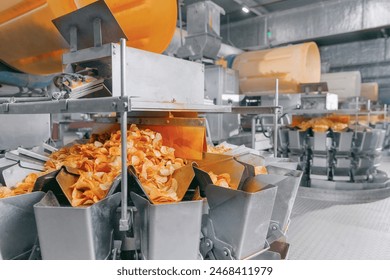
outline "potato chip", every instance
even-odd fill
[[[221,187],[230,188],[230,184],[231,180],[230,174],[226,173],[218,174],[220,175],[214,174],[212,171],[208,172],[208,173],[214,185],[221,186]]]
[[[231,150],[232,150],[232,148],[224,146],[225,145],[221,145],[215,146],[207,145],[207,152],[210,153],[219,154],[223,154]]]
[[[268,174],[268,172],[265,166],[256,166],[255,169],[255,175],[264,174]]]

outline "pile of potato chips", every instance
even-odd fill
[[[232,150],[232,148],[221,145],[215,146],[207,145],[207,152],[210,153],[219,154],[223,154],[231,150]]]
[[[336,132],[339,132],[348,127],[348,124],[339,121],[335,121],[335,120],[331,118],[322,117],[320,118],[314,118],[303,122],[298,125],[300,129],[304,131],[310,128],[311,128],[316,132],[325,132],[329,129],[331,129]]]
[[[72,206],[90,205],[104,198],[108,192],[114,180],[121,172],[121,130],[110,134],[93,135],[89,144],[76,144],[70,147],[64,147],[57,151],[51,154],[50,158],[45,164],[46,173],[57,170],[64,166],[70,167],[78,173],[79,177],[77,181],[70,187],[72,191]],[[177,192],[178,183],[172,176],[174,171],[184,166],[187,162],[180,158],[176,158],[174,153],[175,149],[162,145],[162,137],[160,133],[153,132],[149,129],[141,130],[135,125],[131,125],[127,133],[127,165],[133,165],[140,181],[152,202],[161,203],[178,201]],[[31,191],[38,175],[30,174],[19,187],[23,189]]]
[[[214,185],[226,188],[231,188],[230,184],[231,180],[230,174],[226,173],[218,174],[220,175],[214,174],[212,171],[208,172],[208,173]]]
[[[268,174],[268,171],[265,166],[255,166],[255,175],[266,174]]]
[[[36,181],[38,177],[45,174],[46,173],[31,173],[22,181],[24,182],[19,183],[14,187],[16,188],[4,187],[0,187],[0,198],[5,198],[13,196],[27,193],[32,192],[33,189]]]
[[[108,139],[108,135],[93,136],[90,143],[77,145],[67,148],[63,148],[51,155],[51,159],[45,165],[47,169],[58,169],[63,165],[78,169],[80,177],[72,187],[72,206],[89,205],[104,198],[116,176],[120,175],[121,169],[121,131],[115,131]],[[177,181],[172,177],[173,172],[185,165],[185,160],[175,157],[173,148],[162,145],[162,137],[160,133],[153,132],[149,129],[141,130],[135,125],[132,124],[127,134],[127,165],[132,165],[135,169],[142,186],[152,201],[158,203],[179,201],[176,194],[178,185]]]

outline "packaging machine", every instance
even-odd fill
[[[32,192],[0,199],[0,258],[5,259],[259,259],[283,259],[287,257],[289,245],[285,239],[292,208],[302,174],[294,165],[286,169],[286,162],[269,159],[253,154],[248,150],[231,151],[229,155],[206,154],[205,120],[198,117],[197,113],[229,113],[233,107],[220,104],[208,104],[204,102],[204,64],[165,56],[126,46],[126,35],[104,1],[98,1],[52,21],[70,48],[70,52],[63,54],[60,67],[67,70],[63,73],[53,75],[55,83],[47,87],[42,100],[27,97],[1,100],[0,113],[10,119],[20,114],[26,115],[66,113],[116,113],[95,120],[99,125],[91,132],[100,133],[120,128],[118,135],[132,135],[128,123],[160,133],[166,145],[175,149],[175,156],[185,158],[190,163],[173,174],[183,199],[173,203],[158,204],[151,199],[139,176],[127,165],[129,153],[126,137],[120,137],[118,151],[120,174],[107,189],[107,194],[95,203],[73,208],[69,202],[70,187],[81,173],[73,166],[66,166],[47,173],[48,158],[58,149],[43,142],[48,137],[44,134],[38,143],[28,143],[17,149],[11,145],[2,147],[6,152],[1,159],[1,191],[12,190],[28,174],[43,170],[33,185]],[[210,171],[217,173],[228,172],[232,179],[231,189],[215,186],[210,177]],[[264,166],[268,174],[254,176],[256,166]],[[101,139],[91,144],[96,148],[102,147],[106,142]]]

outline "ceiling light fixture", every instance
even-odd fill
[[[242,10],[244,13],[249,13],[250,11],[248,7],[244,6],[243,5]]]

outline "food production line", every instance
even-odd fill
[[[206,73],[212,68],[200,63],[162,55],[126,46],[127,33],[117,21],[113,1],[98,1],[54,19],[53,23],[71,50],[63,52],[61,63],[57,57],[45,56],[34,65],[25,65],[23,59],[15,60],[13,66],[39,73],[43,63],[57,70],[62,68],[64,72],[47,76],[30,76],[37,82],[26,85],[19,84],[26,74],[9,74],[12,79],[6,80],[4,72],[2,83],[10,87],[10,92],[16,88],[21,89],[18,93],[2,98],[0,102],[1,121],[9,123],[2,131],[0,167],[0,210],[0,259],[227,259],[287,259],[289,247],[286,235],[294,202],[302,176],[295,163],[287,159],[267,158],[248,148],[232,146],[222,153],[206,153],[206,119],[198,117],[198,113],[208,114],[245,112],[249,109],[205,101],[204,81]],[[75,113],[94,113],[91,139],[58,147],[50,140],[53,114],[70,114]],[[195,41],[205,39],[204,46],[218,44],[217,36],[208,28],[206,34],[193,37]],[[197,14],[222,12],[207,1],[193,7]],[[218,68],[216,76],[231,75],[231,70]],[[260,108],[255,112],[273,112],[280,107]],[[207,51],[203,48],[201,57],[207,57]],[[233,89],[237,86],[228,84],[224,88]],[[188,58],[200,58],[192,53]]]
[[[0,138],[0,259],[124,259],[128,260],[189,259],[199,260],[266,259],[288,259],[289,247],[288,232],[292,211],[299,187],[347,191],[383,189],[388,187],[388,175],[379,169],[383,150],[390,145],[390,127],[387,122],[387,107],[376,103],[378,87],[367,86],[360,94],[360,73],[322,73],[319,50],[315,42],[247,52],[223,45],[220,33],[220,16],[225,11],[210,0],[187,5],[187,30],[176,30],[176,0],[135,2],[128,6],[114,0],[98,1],[87,0],[59,7],[49,0],[44,4],[26,8],[27,13],[17,14],[7,28],[0,26],[6,44],[13,44],[14,34],[23,35],[24,40],[32,39],[17,24],[39,27],[40,44],[11,53],[0,48],[0,60],[27,74],[0,70],[0,121],[2,125]],[[158,23],[145,19],[154,13],[163,14]],[[65,141],[65,135],[73,136],[72,141]]]

